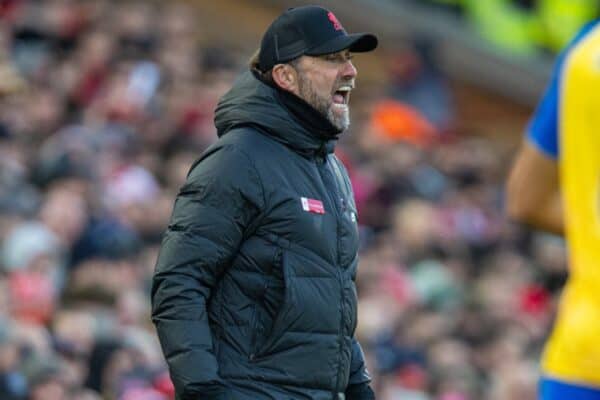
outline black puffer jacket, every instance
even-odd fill
[[[215,119],[220,138],[195,164],[177,198],[170,225],[163,241],[153,282],[153,317],[179,399],[292,400],[339,400],[351,388],[363,387],[370,381],[359,344],[353,337],[357,321],[357,297],[355,283],[358,242],[356,211],[351,188],[345,169],[332,152],[336,132],[326,119],[293,95],[273,89],[248,72],[241,76],[219,105]]]

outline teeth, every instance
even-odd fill
[[[352,87],[350,86],[343,86],[337,89],[339,90],[336,91],[340,91],[347,92],[352,90]]]

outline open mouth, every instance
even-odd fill
[[[333,103],[336,105],[343,106],[347,106],[349,101],[350,95],[350,93],[353,88],[351,85],[344,85],[339,88],[334,92],[333,99]]]

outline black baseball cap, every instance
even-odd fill
[[[378,44],[378,39],[374,34],[365,33],[348,34],[334,14],[327,9],[317,6],[303,6],[295,8],[290,8],[273,21],[262,38],[259,59],[259,69],[264,72],[269,70],[277,64],[288,62],[303,55],[314,56],[333,53],[347,49],[353,52],[368,52],[374,50]]]

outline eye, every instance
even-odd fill
[[[341,58],[339,54],[328,54],[324,56],[324,57],[326,61],[335,62],[340,60]]]
[[[352,56],[349,52],[347,53],[338,53],[328,54],[323,56],[323,59],[330,62],[343,63],[353,59],[353,54]]]

